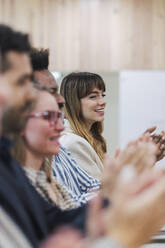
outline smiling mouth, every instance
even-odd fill
[[[95,110],[95,112],[104,112],[104,109],[98,109],[100,110]]]

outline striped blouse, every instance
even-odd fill
[[[53,172],[54,178],[55,176],[56,181],[65,186],[72,195],[72,197],[82,205],[84,204],[94,196],[96,195],[96,190],[100,190],[100,182],[99,180],[94,178],[77,165],[76,161],[72,158],[70,152],[65,149],[64,147],[60,147],[60,153],[54,157],[52,166]]]

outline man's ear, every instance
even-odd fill
[[[1,91],[1,88],[0,91],[0,108],[2,108],[2,104],[3,106],[6,101],[6,98],[4,96]]]
[[[25,130],[23,130],[22,132],[21,130],[20,136],[24,137],[25,135]]]
[[[5,104],[7,104],[11,96],[11,90],[8,83],[2,75],[0,73],[0,107]]]

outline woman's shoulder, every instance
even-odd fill
[[[79,166],[84,169],[87,173],[91,175],[95,178],[100,178],[101,171],[103,170],[103,165],[95,150],[94,149],[89,143],[86,139],[76,134],[71,130],[69,126],[68,125],[66,129],[63,133],[60,139],[60,142],[62,146],[68,149],[71,153],[71,154],[76,161]]]
[[[70,145],[75,146],[76,144],[79,145],[84,145],[88,147],[90,147],[90,145],[86,139],[78,135],[73,132],[68,132],[66,129],[63,133],[62,131],[62,134],[60,138],[60,142],[62,146],[67,147],[67,145],[72,144]]]
[[[71,128],[69,123],[68,120],[65,120],[65,129],[62,133],[60,139],[61,146],[62,144],[65,148],[66,145],[71,143],[73,145],[77,143],[78,144],[84,144],[88,146],[90,146],[90,145],[85,138],[82,137],[74,133],[74,132]]]

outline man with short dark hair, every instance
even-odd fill
[[[27,97],[28,99],[32,93],[31,88],[32,90],[32,84],[30,84],[32,75],[32,70],[30,61],[29,57],[29,53],[31,48],[27,33],[26,35],[20,32],[17,32],[13,30],[9,27],[5,25],[0,25],[0,42],[1,64],[1,77],[3,82],[10,84],[10,88],[12,87],[13,91],[15,91],[15,96],[11,98],[10,99],[9,104],[12,103],[20,105],[23,104]]]
[[[10,108],[14,105],[23,108],[27,102],[31,101],[35,98],[31,91],[32,87],[32,84],[30,84],[32,71],[30,62],[29,57],[30,45],[29,40],[27,35],[22,33],[16,32],[9,27],[5,25],[0,25],[0,114],[1,112],[0,121],[0,128],[1,126],[2,118],[6,109]],[[23,233],[21,228],[17,221],[15,221],[14,215],[18,215],[20,210],[20,215],[22,219],[26,224],[23,202],[22,203],[18,201],[16,196],[17,192],[15,184],[12,180],[16,182],[18,178],[17,178],[16,174],[17,166],[12,159],[10,152],[10,142],[7,138],[1,137],[0,140],[0,210],[0,246],[5,247],[19,248],[23,245],[26,247],[32,247],[28,241],[27,237]],[[18,207],[22,204],[21,211]]]
[[[55,96],[55,97],[60,109],[62,109],[63,106],[65,102],[64,98],[58,93],[58,86],[56,81],[54,77],[48,68],[49,66],[49,50],[47,49],[39,49],[33,48],[31,51],[30,55],[32,67],[33,68],[34,80],[38,82],[41,85],[47,87],[50,93]]]

